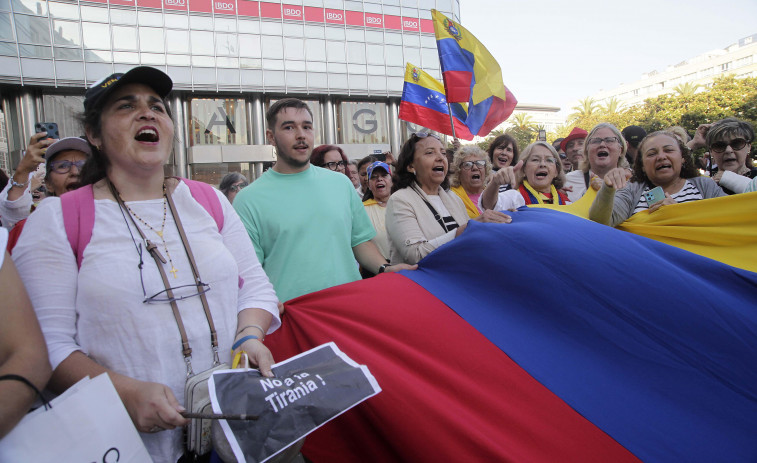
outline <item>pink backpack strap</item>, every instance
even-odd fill
[[[224,217],[222,207],[214,188],[206,183],[198,181],[180,178],[189,188],[191,194],[195,200],[203,206],[216,222],[219,232],[223,231]],[[244,279],[238,275],[238,286],[241,290],[244,284]]]
[[[214,188],[208,184],[203,182],[181,178],[179,179],[188,186],[191,194],[196,201],[202,205],[205,209],[213,218],[217,225],[219,232],[223,231],[224,217],[222,207]]]
[[[61,196],[61,204],[62,208],[64,225],[69,242],[77,261],[77,267],[80,268],[83,257],[84,250],[90,241],[94,224],[95,207],[94,202],[94,197],[92,185],[87,185],[76,190],[66,193]]]

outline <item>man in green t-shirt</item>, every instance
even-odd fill
[[[312,166],[310,160],[314,139],[312,113],[305,102],[293,98],[285,98],[272,105],[266,114],[268,142],[276,147],[277,163],[248,187],[238,193],[233,204],[252,240],[259,260],[270,279],[281,302],[301,295],[360,279],[357,262],[364,268],[374,273],[417,268],[406,264],[389,266],[371,239],[375,236],[375,231],[348,177],[341,173]]]

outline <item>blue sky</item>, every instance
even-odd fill
[[[642,73],[657,70],[714,49],[724,48],[744,37],[757,33],[757,0],[703,1],[636,0],[632,1],[558,0],[523,1],[507,0],[460,0],[461,24],[483,42],[501,66],[505,83],[521,103],[542,104],[558,106],[565,110],[577,101],[602,89],[611,89],[622,83],[639,79]]]

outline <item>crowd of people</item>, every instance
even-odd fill
[[[187,377],[227,362],[238,352],[245,352],[263,375],[271,375],[272,356],[262,340],[281,325],[282,301],[385,272],[413,270],[425,256],[464,233],[469,220],[508,225],[516,208],[534,204],[566,205],[596,190],[588,218],[615,227],[637,212],[652,213],[675,204],[757,190],[757,171],[749,157],[755,133],[749,123],[731,118],[700,126],[692,138],[678,127],[648,134],[638,125],[622,129],[603,122],[587,131],[578,127],[552,144],[540,140],[523,147],[507,134],[494,138],[487,152],[474,145],[459,146],[449,159],[446,147],[434,132],[412,133],[395,159],[390,152],[353,161],[336,145],[315,146],[313,115],[305,102],[294,98],[279,99],[266,112],[266,140],[276,148],[277,163],[252,183],[239,172],[224,176],[217,191],[200,182],[164,176],[163,166],[173,149],[174,125],[166,98],[173,86],[170,77],[154,68],[137,67],[124,74],[113,74],[87,89],[81,118],[85,136],[52,140],[43,132],[32,136],[22,161],[0,194],[0,216],[11,235],[0,234],[8,251],[0,267],[0,288],[14,303],[4,312],[2,374],[21,376],[32,386],[59,394],[84,377],[108,373],[154,461],[176,461],[186,454],[180,429],[188,424],[183,388]],[[35,398],[30,386],[14,379],[0,383],[13,408],[2,408],[2,432],[7,432]],[[35,206],[31,179],[43,162],[46,199]],[[703,176],[690,152],[703,147],[711,154]],[[10,324],[26,333],[21,339]]]

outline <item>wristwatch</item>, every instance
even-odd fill
[[[384,263],[386,264],[381,265],[378,270],[377,274],[380,274],[385,272],[386,268],[390,266],[390,264],[388,263]]]

